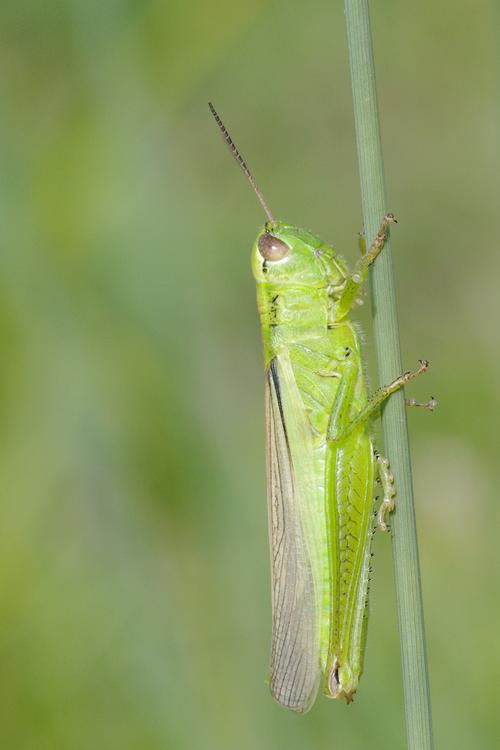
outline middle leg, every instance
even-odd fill
[[[413,379],[426,372],[430,363],[426,360],[419,360],[419,367],[414,371],[407,371],[386,386],[378,389],[369,399],[365,407],[358,412],[350,421],[346,422],[331,421],[328,434],[329,439],[335,442],[342,441],[355,427],[368,420],[384,401],[393,393],[404,386],[408,382]]]

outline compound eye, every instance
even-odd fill
[[[281,260],[288,254],[290,249],[286,243],[272,235],[268,233],[260,235],[258,242],[258,246],[259,252],[264,259],[271,262]]]

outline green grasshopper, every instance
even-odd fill
[[[374,511],[374,486],[377,473],[384,492],[377,516],[378,528],[388,531],[387,516],[394,508],[395,487],[388,460],[375,451],[371,430],[372,417],[389,395],[428,369],[428,361],[420,360],[417,370],[405,373],[369,397],[365,377],[359,326],[349,318],[371,265],[384,247],[393,215],[387,214],[371,247],[364,251],[351,274],[344,260],[315,234],[274,219],[253,177],[212,104],[208,104],[226,142],[252,186],[268,219],[254,242],[252,260],[262,332],[266,374],[267,480],[272,586],[273,635],[269,683],[272,695],[282,705],[299,713],[310,709],[318,691],[321,672],[325,674],[324,693],[329,698],[352,700],[363,669]],[[420,403],[412,399],[410,404],[433,409],[437,402]]]

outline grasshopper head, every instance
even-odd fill
[[[257,282],[298,287],[329,288],[330,293],[335,294],[335,290],[342,287],[347,277],[347,270],[344,261],[318,237],[302,229],[279,222],[267,223],[257,237],[252,252],[252,267],[254,276]]]
[[[333,249],[322,242],[319,237],[301,229],[275,220],[254,178],[242,156],[235,145],[213,104],[209,102],[210,111],[214,117],[228,147],[248,180],[268,219],[263,231],[259,232],[253,248],[252,259],[252,267],[256,281],[264,284],[281,285],[297,288],[325,289],[334,297],[343,286],[347,278],[347,271],[344,261],[334,253]]]

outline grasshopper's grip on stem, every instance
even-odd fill
[[[364,423],[371,418],[373,414],[386,399],[393,393],[402,387],[411,380],[426,372],[430,363],[426,360],[419,360],[419,367],[414,371],[408,371],[404,373],[389,384],[378,389],[368,400],[365,406],[347,423],[342,426],[342,430],[340,432],[337,424],[330,423],[328,437],[331,442],[339,442],[346,437],[359,425]],[[433,399],[430,403],[437,404]],[[420,407],[424,404],[418,404]]]
[[[363,253],[356,265],[352,274],[347,278],[344,289],[336,305],[336,315],[339,320],[348,315],[351,311],[354,302],[362,286],[365,282],[367,277],[369,267],[375,260],[382,250],[387,239],[390,224],[397,223],[396,219],[392,213],[388,213],[384,217],[378,232],[368,251]],[[360,246],[363,250],[366,246],[364,236],[360,236]]]

